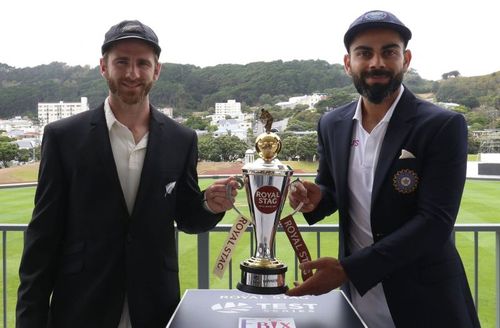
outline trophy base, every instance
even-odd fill
[[[237,289],[243,292],[254,294],[267,295],[283,294],[290,289],[286,286],[278,287],[259,287],[255,286],[245,285],[239,282],[237,285]]]
[[[240,264],[241,273],[241,281],[237,285],[237,289],[244,292],[256,294],[284,294],[288,289],[285,283],[285,274],[287,270],[287,265],[282,264],[278,267],[262,267],[248,266],[248,263],[244,262]]]

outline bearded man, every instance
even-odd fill
[[[369,328],[409,327],[422,328],[462,327],[467,328],[480,326],[462,263],[451,236],[459,207],[465,180],[467,155],[467,126],[463,116],[417,98],[402,84],[404,73],[408,70],[412,56],[407,47],[412,33],[397,17],[388,12],[375,10],[365,13],[351,24],[344,37],[344,44],[347,50],[344,60],[345,71],[350,75],[360,95],[359,100],[336,109],[322,117],[318,125],[319,170],[315,182],[294,183],[289,196],[291,207],[296,208],[301,201],[304,217],[311,225],[338,210],[339,214],[339,259],[324,258],[300,264],[302,269],[316,271],[312,277],[288,291],[288,295],[322,294],[341,286]]]
[[[226,186],[231,187],[234,198],[237,182],[232,178],[217,180],[203,192],[199,190],[196,168],[198,158],[196,132],[180,125],[157,110],[149,103],[149,91],[160,76],[161,66],[159,59],[161,50],[157,36],[150,27],[134,20],[122,22],[111,27],[101,47],[100,72],[109,85],[109,96],[96,109],[46,125],[44,132],[39,177],[32,219],[28,226],[20,269],[20,283],[16,313],[18,328],[39,328],[43,327],[120,328],[141,327],[164,328],[180,299],[180,295],[174,221],[178,229],[190,233],[206,231],[215,226],[232,206],[232,201],[226,198]]]

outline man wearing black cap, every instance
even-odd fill
[[[345,34],[344,41],[347,52],[344,58],[345,69],[360,94],[359,100],[341,107],[323,116],[318,125],[318,149],[320,160],[318,174],[314,183],[306,181],[294,184],[289,195],[291,206],[295,208],[300,201],[305,202],[302,211],[307,221],[312,224],[339,210],[339,259],[324,258],[301,264],[301,268],[316,270],[314,276],[287,293],[293,296],[325,293],[340,286],[349,296],[355,308],[370,328],[409,327],[480,327],[461,260],[452,240],[452,232],[458,211],[465,180],[467,153],[467,127],[462,115],[438,107],[415,97],[401,82],[411,60],[411,53],[406,47],[412,35],[409,29],[393,14],[383,11],[370,11],[356,19]]]
[[[16,313],[18,328],[62,327],[102,328],[149,327],[165,327],[180,298],[174,224],[183,231],[193,233],[209,230],[217,224],[233,203],[226,198],[226,185],[236,186],[234,179],[219,179],[202,193],[198,187],[196,169],[197,157],[197,141],[195,132],[176,123],[155,109],[149,102],[149,92],[160,73],[159,55],[161,51],[156,34],[147,26],[138,21],[124,21],[110,28],[105,36],[99,70],[109,85],[109,97],[96,109],[47,125],[44,132],[38,185],[32,219],[27,229],[24,250],[20,268],[20,283]]]

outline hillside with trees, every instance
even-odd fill
[[[187,119],[187,125],[197,129],[208,129],[208,121],[195,113],[201,112],[207,114],[212,113],[215,102],[225,102],[229,99],[235,99],[242,104],[243,111],[251,111],[264,106],[273,114],[275,121],[288,118],[288,131],[301,131],[314,130],[319,117],[326,111],[356,99],[358,95],[352,84],[350,77],[346,75],[342,65],[329,63],[322,60],[296,60],[286,62],[279,60],[271,62],[257,62],[244,65],[226,64],[202,68],[191,65],[164,63],[161,75],[151,93],[151,102],[158,107],[174,107],[174,116],[182,116]],[[91,108],[100,104],[107,95],[107,86],[97,67],[81,66],[70,66],[64,63],[54,62],[50,64],[24,68],[16,68],[0,63],[0,118],[7,118],[15,116],[27,116],[36,119],[38,102],[78,102],[81,97],[87,97]],[[414,68],[405,74],[404,84],[413,92],[442,103],[452,103],[449,108],[464,114],[472,131],[492,129],[500,129],[500,72],[474,77],[462,77],[458,71],[444,72],[440,81],[424,80]],[[290,97],[323,92],[328,98],[317,103],[312,111],[300,106],[292,109],[282,109],[273,105]],[[469,149],[477,149],[480,141],[473,141]]]
[[[350,78],[345,74],[341,65],[318,60],[285,62],[281,61],[252,63],[245,65],[219,65],[212,67],[201,68],[196,66],[167,63],[163,64],[162,73],[151,93],[151,102],[160,107],[174,107],[176,114],[207,110],[217,102],[224,102],[228,99],[236,99],[246,105],[251,106],[288,100],[290,96],[322,92],[327,89],[347,87],[350,83]],[[104,79],[100,75],[98,67],[91,68],[87,66],[69,66],[63,63],[55,62],[47,65],[42,65],[31,68],[15,68],[0,63],[0,117],[10,117],[14,115],[35,116],[38,102],[78,102],[82,96],[88,97],[91,108],[97,106],[106,97],[107,89]]]
[[[220,65],[203,68],[197,66],[167,63],[163,64],[162,74],[151,94],[152,103],[160,107],[174,107],[176,115],[193,112],[205,111],[214,106],[215,102],[224,102],[228,99],[235,99],[247,106],[258,106],[285,101],[290,97],[318,92],[334,96],[339,93],[342,101],[349,94],[355,92],[350,79],[339,64],[331,64],[321,60],[294,61],[284,62],[279,60],[271,62],[257,62],[244,65]],[[15,68],[5,64],[0,64],[0,117],[6,118],[16,115],[35,117],[38,102],[77,102],[84,96],[88,98],[91,107],[97,106],[107,96],[107,88],[97,66],[92,68],[88,66],[70,66],[57,61],[50,64],[24,68]],[[406,76],[406,82],[410,88],[418,93],[431,91],[432,81],[423,80],[416,71],[412,70]]]

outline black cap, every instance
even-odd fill
[[[127,39],[138,39],[143,40],[147,42],[153,47],[155,52],[158,57],[161,51],[159,44],[158,38],[154,31],[148,26],[144,24],[137,20],[125,20],[111,27],[105,35],[104,42],[101,49],[103,55],[111,46],[111,45],[117,41]]]
[[[373,10],[365,13],[356,19],[350,26],[344,36],[344,44],[348,52],[349,51],[349,47],[356,35],[363,30],[374,28],[388,28],[399,32],[406,46],[412,35],[411,31],[394,15],[390,12],[377,10]]]

